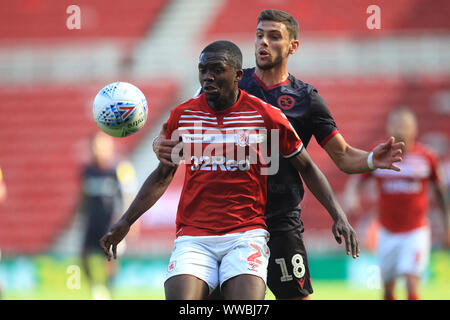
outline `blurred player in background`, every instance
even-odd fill
[[[6,185],[3,178],[3,174],[1,168],[0,169],[0,203],[4,201],[6,199],[7,191],[6,189]]]
[[[106,286],[97,284],[98,279],[95,279],[92,270],[92,262],[90,258],[96,253],[101,253],[100,240],[103,235],[107,232],[112,223],[114,216],[120,213],[123,207],[124,202],[131,201],[123,198],[136,190],[136,181],[133,167],[128,162],[120,163],[117,167],[114,161],[114,143],[113,138],[104,133],[99,131],[91,141],[92,163],[84,168],[82,175],[82,197],[78,211],[84,215],[86,226],[81,253],[82,265],[88,280],[94,299],[104,299],[109,298],[112,280],[117,270],[117,264],[105,264],[104,268],[107,279]],[[103,265],[103,258],[101,262]]]
[[[200,153],[211,147],[210,132],[215,132],[214,144],[220,144],[221,150],[207,156],[196,154],[185,163],[186,173],[176,219],[177,235],[168,268],[165,286],[166,299],[204,299],[219,284],[226,299],[263,299],[265,295],[265,284],[269,251],[266,245],[268,238],[264,216],[264,209],[266,201],[266,176],[261,174],[262,164],[259,160],[254,164],[243,159],[233,159],[239,151],[250,147],[240,132],[265,129],[267,139],[271,139],[267,132],[277,130],[280,136],[279,149],[273,157],[278,155],[278,151],[291,162],[315,196],[327,210],[335,222],[333,232],[339,244],[344,239],[347,250],[355,259],[359,254],[359,244],[355,233],[338,203],[325,177],[313,162],[304,148],[300,139],[286,118],[279,110],[237,88],[242,75],[242,54],[237,46],[227,41],[217,41],[207,46],[201,53],[198,66],[200,82],[204,93],[181,104],[172,110],[167,127],[167,137],[177,130],[188,131],[182,137],[188,139],[197,130],[204,133],[196,134],[191,143],[200,147]],[[146,181],[128,210],[102,239],[102,246],[108,258],[116,257],[116,246],[126,235],[130,226],[160,198],[173,178],[176,168],[160,163]],[[202,127],[194,124],[199,122],[207,125]],[[228,146],[235,152],[229,155]]]
[[[341,171],[348,173],[358,173],[367,172],[376,168],[385,168],[398,170],[394,163],[401,160],[401,144],[397,143],[391,138],[386,143],[378,145],[371,153],[354,148],[348,145],[338,130],[334,120],[325,102],[314,87],[297,79],[286,71],[289,57],[298,51],[300,43],[298,39],[299,24],[290,14],[276,10],[263,10],[257,20],[255,47],[256,68],[244,69],[244,75],[238,86],[251,94],[282,110],[300,137],[306,148],[313,134],[319,144],[324,148]],[[300,204],[304,193],[302,181],[296,170],[289,161],[280,157],[280,169],[277,174],[268,177],[268,200],[266,208],[267,224],[271,235],[269,245],[271,252],[268,269],[268,286],[278,299],[307,299],[313,291],[311,282],[306,249],[303,242],[303,224],[300,218]],[[171,148],[177,143],[166,139],[162,133],[154,140],[154,150],[159,159],[165,163],[170,164],[171,158]]]
[[[6,198],[6,185],[3,178],[3,174],[1,168],[0,169],[0,205]],[[1,277],[0,280],[0,300],[2,297],[2,290]],[[1,258],[2,253],[1,252],[1,247],[0,250],[0,261],[1,263]]]
[[[396,280],[399,276],[405,276],[406,280],[408,299],[414,300],[419,298],[418,289],[421,276],[426,268],[429,258],[431,244],[430,229],[427,218],[428,206],[428,185],[431,184],[436,192],[437,198],[444,217],[443,223],[445,227],[444,246],[448,248],[450,242],[449,215],[449,207],[446,199],[445,188],[441,179],[441,171],[437,157],[427,148],[416,141],[417,135],[417,120],[412,111],[406,108],[398,108],[391,111],[388,117],[387,126],[388,133],[404,143],[404,160],[399,165],[401,172],[397,172],[386,170],[379,170],[351,178],[348,183],[346,192],[347,202],[355,212],[359,205],[359,199],[358,194],[365,182],[371,178],[376,179],[378,191],[378,219],[380,226],[378,238],[377,253],[382,279],[384,283],[384,299],[389,300],[394,299],[394,288]]]

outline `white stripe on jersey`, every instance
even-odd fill
[[[181,115],[180,118],[194,118],[203,119],[216,120],[216,117],[210,117],[195,115]]]
[[[211,115],[211,114],[206,112],[193,110],[184,110],[184,112],[188,112],[199,113],[207,115]]]
[[[227,124],[240,123],[264,123],[264,120],[248,120],[246,121],[224,121],[223,124]]]
[[[302,151],[303,147],[303,144],[301,144],[299,148],[297,150],[290,154],[285,156],[285,155],[282,156],[285,158],[289,158],[293,156]]]
[[[198,120],[180,120],[179,123],[206,123],[218,125],[218,124],[219,123],[210,121]]]
[[[183,142],[188,143],[234,143],[238,142],[239,138],[239,133],[224,133],[226,134],[218,133],[209,134],[211,133],[206,133],[204,134],[183,134],[182,137]],[[267,133],[253,133],[248,135],[248,143],[252,144],[264,142],[267,138]]]
[[[185,126],[177,128],[180,130],[215,130],[220,131],[239,130],[266,130],[266,128],[264,127],[234,127],[222,128],[212,127],[194,126]]]
[[[244,116],[228,117],[224,117],[224,119],[247,119],[258,118],[262,118],[262,116],[261,115],[258,115],[254,116]]]
[[[240,112],[232,112],[229,114],[238,114],[253,113],[257,113],[257,111],[242,111]]]

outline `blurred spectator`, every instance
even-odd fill
[[[96,283],[99,281],[93,276],[92,262],[90,258],[95,254],[102,254],[101,248],[99,244],[100,239],[109,229],[115,216],[121,213],[124,203],[129,201],[130,195],[137,189],[134,169],[129,163],[125,162],[116,165],[114,158],[114,152],[115,148],[113,138],[102,132],[96,133],[91,142],[92,162],[85,167],[82,173],[82,193],[78,211],[84,215],[86,228],[82,245],[81,255],[82,265],[88,280],[91,290],[92,295],[94,299],[109,299],[111,292],[112,280],[117,271],[117,266],[115,262],[107,263],[102,267],[106,275],[106,285]],[[124,244],[122,244],[122,253],[124,250]],[[105,261],[100,258],[102,265]]]
[[[390,171],[381,169],[350,179],[345,192],[346,196],[346,204],[350,212],[356,210],[359,204],[358,192],[362,189],[362,184],[372,177],[376,179],[378,191],[378,220],[380,225],[379,230],[377,248],[377,256],[384,285],[384,299],[394,299],[394,288],[396,279],[400,276],[405,276],[408,295],[408,299],[418,299],[418,289],[420,278],[428,263],[430,250],[430,230],[427,217],[428,207],[428,189],[429,181],[434,186],[441,210],[444,215],[445,232],[444,237],[444,246],[449,247],[450,236],[448,208],[442,174],[438,159],[435,154],[417,141],[417,120],[415,114],[407,108],[399,108],[391,111],[388,118],[387,125],[388,134],[394,136],[397,141],[402,141],[406,144],[403,151],[404,159],[399,165],[401,172]]]

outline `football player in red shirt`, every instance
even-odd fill
[[[361,173],[370,171],[376,168],[387,168],[398,171],[395,163],[401,160],[401,143],[395,143],[392,138],[374,148],[371,153],[351,147],[341,135],[324,99],[320,95],[315,87],[298,79],[288,72],[287,65],[289,57],[298,51],[300,43],[298,39],[299,27],[297,21],[288,13],[276,10],[263,10],[257,20],[255,43],[256,67],[244,69],[244,74],[239,84],[240,88],[253,95],[280,109],[290,121],[306,148],[312,137],[322,146],[341,171],[348,173]],[[300,204],[304,193],[302,181],[289,161],[281,157],[279,172],[268,177],[268,197],[266,209],[266,216],[268,228],[271,235],[269,246],[271,253],[268,270],[268,286],[277,299],[308,299],[313,290],[311,282],[306,249],[303,240],[303,227]],[[178,142],[165,139],[164,131],[161,135],[154,140],[154,149],[157,156],[162,162],[170,165],[172,146]]]
[[[450,237],[448,204],[445,195],[445,187],[441,179],[441,171],[438,159],[435,154],[426,147],[416,141],[417,135],[417,119],[413,112],[406,108],[397,108],[390,112],[387,125],[388,133],[394,136],[396,140],[404,142],[403,161],[399,164],[400,172],[381,169],[355,177],[349,180],[346,192],[347,202],[350,210],[355,211],[359,205],[358,192],[369,178],[375,178],[378,191],[378,221],[380,225],[377,248],[377,256],[384,285],[384,299],[394,299],[394,288],[396,280],[399,276],[405,276],[409,299],[418,299],[418,288],[421,275],[427,266],[430,250],[430,230],[427,217],[428,207],[428,189],[430,184],[434,187],[440,207],[444,215],[445,244],[448,248]]]
[[[186,174],[176,220],[177,236],[168,267],[165,287],[166,299],[205,299],[219,284],[226,299],[263,299],[265,295],[267,267],[269,256],[267,244],[269,235],[265,223],[265,211],[267,187],[267,177],[260,172],[268,162],[262,162],[258,154],[258,161],[234,158],[241,151],[250,152],[252,140],[261,141],[267,138],[271,146],[279,142],[279,148],[270,154],[271,164],[280,152],[300,173],[309,189],[324,206],[334,220],[333,233],[338,244],[344,237],[347,253],[356,258],[359,254],[359,243],[355,233],[337,201],[327,180],[308,155],[295,131],[280,110],[238,88],[238,83],[242,76],[242,54],[237,46],[227,41],[218,41],[209,45],[202,51],[199,61],[199,78],[203,93],[173,109],[167,124],[167,137],[178,131],[183,138]],[[100,241],[108,260],[116,256],[116,247],[129,231],[130,226],[160,198],[167,188],[177,168],[161,163],[146,180],[132,204],[122,217]],[[189,145],[199,146],[202,153],[187,157]],[[206,151],[214,142],[216,146],[213,153],[206,155]],[[272,132],[279,132],[279,139],[275,140]],[[225,154],[218,145],[227,149]]]

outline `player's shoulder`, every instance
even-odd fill
[[[252,106],[253,108],[262,109],[264,110],[269,108],[273,108],[277,110],[280,110],[258,97],[244,90],[241,90],[242,94],[244,95],[243,100],[244,103],[248,105]]]
[[[254,67],[250,68],[244,68],[243,71],[243,76],[241,81],[245,81],[251,79],[253,79],[253,75],[255,71],[256,68]]]
[[[304,110],[312,110],[317,104],[321,104],[322,100],[318,93],[316,87],[304,81],[297,78],[293,75],[289,73],[289,82],[279,88],[279,100],[283,98],[289,100],[289,97],[286,97],[286,95],[292,97],[295,102],[293,110],[300,108]]]
[[[413,151],[414,153],[422,155],[431,160],[433,160],[433,161],[438,159],[438,156],[436,152],[430,147],[422,143],[418,142],[417,141],[414,145]]]
[[[202,109],[202,105],[203,103],[202,99],[203,93],[199,93],[199,94],[183,102],[182,102],[172,109],[171,113],[172,115],[181,114],[185,111],[190,110],[194,111],[198,111]]]
[[[289,73],[290,86],[295,90],[299,92],[301,92],[308,95],[317,94],[318,92],[317,88],[309,83],[297,78],[293,75]]]
[[[285,117],[283,113],[280,109],[253,95],[243,90],[242,91],[244,95],[245,95],[243,101],[245,101],[245,104],[249,110],[255,110],[259,112],[260,114],[272,117],[275,115],[280,115],[284,117]]]

